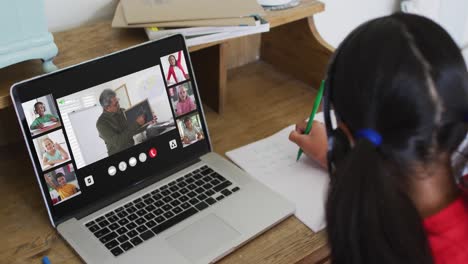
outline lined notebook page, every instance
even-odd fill
[[[294,129],[294,124],[269,137],[230,151],[225,154],[235,163],[255,178],[283,196],[292,202],[296,205],[296,217],[315,232],[316,232],[326,227],[324,211],[325,200],[327,193],[329,180],[328,173],[304,154],[297,163],[296,160],[298,150],[298,146],[288,140],[289,133]],[[323,116],[320,112],[314,120],[323,121]]]

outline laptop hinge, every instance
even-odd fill
[[[55,221],[56,226],[66,221],[71,218],[77,218],[78,220],[87,216],[99,210],[104,207],[109,205],[134,193],[148,186],[164,179],[202,160],[198,157],[189,161],[181,162],[181,164],[174,168],[158,175],[153,177],[148,177],[148,178],[136,183],[122,191],[113,195],[110,197],[99,201],[83,208],[77,211],[73,214],[69,216],[64,217],[59,220]]]

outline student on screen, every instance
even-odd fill
[[[468,77],[467,68],[459,48],[444,29],[429,19],[419,16],[400,13],[375,19],[365,23],[351,32],[339,46],[330,62],[325,82],[325,101],[333,106],[338,125],[335,130],[327,120],[326,127],[315,121],[310,134],[304,134],[304,124],[300,122],[290,134],[290,140],[296,143],[310,157],[329,170],[330,182],[326,208],[327,231],[333,264],[382,264],[405,263],[432,264],[468,264],[468,190],[456,182],[456,175],[452,168],[451,158],[468,133]]]
[[[203,135],[200,128],[193,126],[191,119],[191,118],[188,117],[184,119],[184,125],[183,132],[184,136],[183,136],[182,140],[184,144],[190,144],[196,141],[203,139]]]
[[[181,57],[182,55],[182,51],[179,51],[177,60],[174,55],[170,55],[168,58],[169,63],[169,67],[168,71],[167,80],[169,84],[173,84],[189,79],[189,76],[184,69],[182,65]]]
[[[45,106],[42,102],[38,102],[34,104],[34,113],[38,115],[39,115],[32,123],[30,126],[31,129],[39,129],[44,127],[44,123],[51,122],[56,122],[60,119],[56,116],[51,114],[45,114],[46,110]]]
[[[49,138],[47,137],[42,140],[42,144],[44,148],[46,151],[44,152],[42,162],[44,166],[48,165],[52,166],[59,163],[63,162],[69,159],[69,154],[64,150],[60,144],[56,143],[55,143]]]
[[[50,175],[45,174],[47,175],[44,176],[47,183],[50,187],[56,190],[60,197],[62,201],[75,194],[79,191],[75,185],[68,183],[63,173],[59,172],[54,177],[58,185],[55,184],[52,179]]]
[[[182,115],[196,109],[196,105],[195,104],[188,94],[187,89],[185,86],[181,85],[177,87],[178,95],[178,101],[176,105],[176,114],[178,115]]]

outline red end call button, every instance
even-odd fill
[[[149,151],[149,155],[151,158],[155,158],[157,156],[157,152],[156,148],[151,148]]]

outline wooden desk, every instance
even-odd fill
[[[54,124],[50,126],[49,126],[39,129],[30,130],[33,137],[40,134],[46,133],[46,132],[61,126],[61,122],[59,121]]]
[[[228,72],[228,85],[227,101],[224,115],[220,115],[211,109],[204,107],[214,148],[217,153],[224,154],[226,151],[268,136],[308,115],[316,92],[308,86],[292,77],[281,73],[265,62],[256,62]],[[82,263],[78,257],[57,234],[50,224],[27,152],[22,142],[0,148],[0,192],[3,196],[0,200],[0,262],[9,263],[40,263],[41,256],[48,255],[53,263]],[[221,264],[236,263],[325,263],[328,257],[325,232],[314,233],[293,216],[259,236],[221,260]]]
[[[226,69],[225,53],[229,46],[227,42],[212,43],[191,48],[191,55],[200,89],[215,151],[222,154],[229,150],[268,136],[308,115],[316,92],[310,86],[317,88],[332,50],[317,34],[311,15],[323,11],[324,5],[316,0],[302,0],[301,7],[283,11],[267,12],[272,29],[269,33],[262,34],[261,61],[232,70],[228,73]],[[0,222],[0,260],[9,263],[40,263],[41,256],[48,255],[53,263],[80,263],[80,259],[57,234],[50,224],[24,143],[18,141],[21,137],[9,96],[9,88],[14,82],[40,74],[40,61],[29,61],[0,69],[0,126],[8,129],[0,130],[0,138],[11,143],[0,148]],[[295,217],[291,217],[222,259],[219,263],[327,263],[328,255],[324,230],[315,234]],[[102,22],[54,35],[60,51],[55,63],[61,68],[146,41],[146,35],[140,30],[110,30],[109,22]]]

